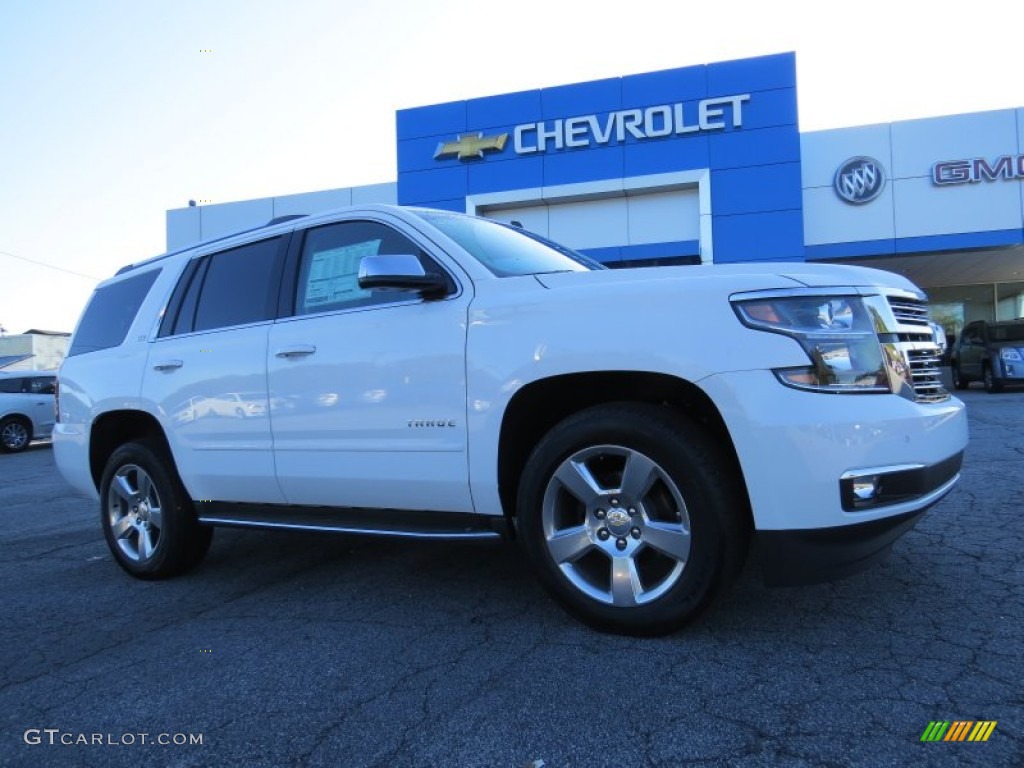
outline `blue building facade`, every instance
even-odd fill
[[[517,212],[547,209],[548,223],[534,219],[528,228],[563,241],[611,264],[647,261],[702,261],[803,260],[804,250],[795,55],[778,55],[670,70],[402,110],[397,113],[398,203],[488,214],[496,209],[514,220]],[[674,232],[692,236],[660,241],[630,225],[629,198],[657,195],[655,210],[692,221],[679,223]],[[593,240],[584,236],[595,224],[588,212],[600,218],[617,217],[626,225]],[[665,193],[689,193],[696,205],[686,205],[686,194],[674,196],[682,205],[666,206]],[[552,217],[562,218],[564,205],[572,206],[571,221],[552,228]]]

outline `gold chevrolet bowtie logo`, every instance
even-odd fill
[[[439,143],[438,147],[434,155],[434,159],[442,159],[452,157],[456,157],[461,160],[476,158],[483,158],[485,151],[502,151],[508,138],[508,133],[485,137],[481,131],[474,134],[459,135],[456,141]]]

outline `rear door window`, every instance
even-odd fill
[[[26,384],[25,391],[32,394],[55,394],[55,377],[40,376],[38,377],[32,377],[25,380]]]
[[[276,237],[202,257],[186,268],[173,294],[159,334],[163,336],[210,330],[264,321],[272,318],[277,304],[283,258],[284,237]]]

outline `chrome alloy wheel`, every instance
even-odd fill
[[[626,608],[655,601],[677,583],[686,568],[691,546],[690,517],[679,489],[662,467],[640,452],[617,445],[596,445],[573,453],[556,468],[546,487],[542,505],[542,528],[547,550],[556,566],[576,589],[600,603]]]
[[[119,468],[110,484],[107,496],[107,512],[111,533],[117,545],[126,558],[135,562],[147,561],[155,552],[163,527],[161,501],[152,479],[146,471],[134,464],[128,464]]]

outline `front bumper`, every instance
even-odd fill
[[[760,559],[765,583],[770,586],[791,586],[816,583],[844,577],[863,570],[884,557],[897,539],[914,526],[929,507],[948,493],[958,481],[962,454],[958,454],[916,476],[924,485],[919,486],[922,507],[917,510],[865,522],[827,528],[792,530],[766,530],[756,532],[755,546]],[[935,487],[930,485],[943,477],[947,478]]]
[[[918,403],[896,395],[878,394],[827,394],[799,391],[781,385],[770,371],[737,371],[712,376],[698,382],[718,408],[731,437],[746,484],[756,531],[790,531],[848,526],[918,511],[933,503],[931,492],[945,481],[941,472],[919,484],[903,483],[894,487],[901,492],[874,504],[844,510],[844,477],[861,476],[881,468],[916,468],[927,477],[935,467],[962,453],[967,443],[967,419],[962,401],[952,397],[940,403]]]

